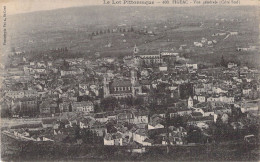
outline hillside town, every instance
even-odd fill
[[[135,44],[132,54],[121,59],[116,57],[101,57],[97,55],[93,58],[61,58],[55,59],[48,55],[42,60],[33,60],[28,58],[26,52],[15,52],[9,57],[10,65],[1,67],[2,75],[1,100],[1,117],[19,119],[38,119],[39,123],[30,123],[16,126],[3,130],[6,134],[20,140],[40,142],[56,142],[72,144],[83,144],[117,146],[128,146],[138,148],[145,146],[171,146],[179,145],[186,146],[199,144],[214,143],[236,139],[241,139],[247,141],[255,140],[258,136],[259,120],[260,75],[258,70],[251,67],[243,66],[235,62],[226,61],[224,55],[219,60],[219,66],[207,66],[187,61],[181,52],[164,50],[148,53],[141,52]],[[67,48],[61,50],[67,53]],[[201,44],[194,43],[196,47]]]

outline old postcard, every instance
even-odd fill
[[[260,161],[259,142],[260,64],[259,41],[259,0],[254,0],[2,0],[1,4],[0,33],[0,82],[1,138],[1,161],[150,161]]]

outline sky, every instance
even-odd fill
[[[31,12],[38,11],[46,10],[50,10],[64,8],[94,5],[105,5],[103,1],[113,1],[111,0],[1,0],[1,7],[3,10],[3,6],[6,6],[6,10],[7,14],[11,15],[15,14]],[[257,0],[238,0],[240,1],[240,5],[259,5],[259,1]],[[156,2],[161,2],[164,0],[148,0],[151,1],[155,1],[155,4],[151,6],[154,6],[159,5],[163,6],[162,3],[158,3]],[[182,5],[175,5],[171,4],[171,6],[184,6]],[[169,0],[170,4],[173,0]],[[137,0],[140,1],[147,1],[145,0]],[[223,0],[226,1],[233,1],[231,0]],[[200,1],[206,1],[204,0],[197,0]],[[216,0],[219,1],[224,1],[222,0]],[[191,6],[189,5],[184,5],[187,6]],[[122,1],[124,0],[120,0],[118,1]],[[188,1],[192,1],[194,0],[190,0]]]

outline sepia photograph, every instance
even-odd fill
[[[1,161],[260,161],[259,117],[260,91],[260,0],[254,0],[1,0],[0,5],[0,41],[0,125],[1,129],[0,148]]]

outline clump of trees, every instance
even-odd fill
[[[116,98],[112,97],[106,97],[108,98],[104,98],[103,101],[102,99],[100,105],[102,109],[102,110],[107,111],[112,111],[117,107],[119,106],[118,100]]]
[[[105,29],[103,30],[99,30],[95,31],[90,34],[89,35],[92,40],[92,38],[93,36],[102,35],[102,34],[111,33],[111,30],[109,29]],[[134,28],[132,27],[129,28],[131,29],[127,28],[121,28],[117,29],[117,32],[123,33],[128,32],[134,32]]]
[[[12,113],[10,109],[6,107],[7,108],[3,107],[2,107],[0,111],[1,111],[1,118],[6,118],[11,117]]]

